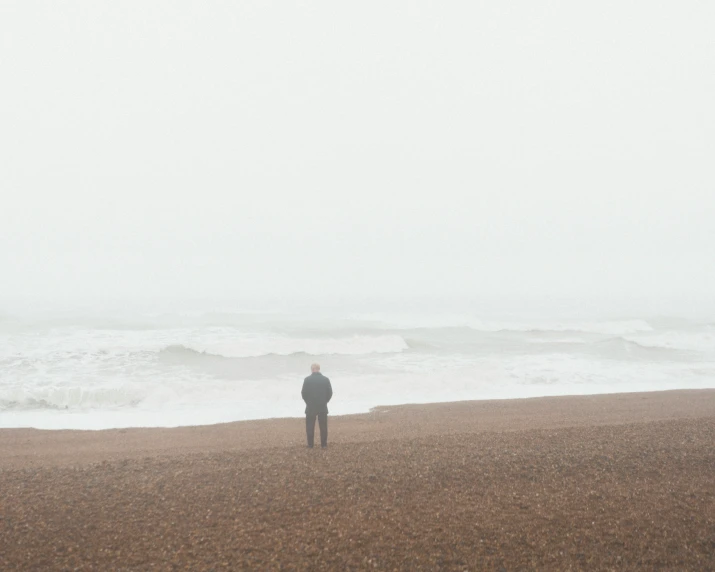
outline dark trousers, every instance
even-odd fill
[[[327,418],[327,413],[308,413],[306,416],[306,426],[307,442],[309,447],[313,447],[314,443],[315,425],[315,419],[318,418],[320,432],[321,446],[326,448],[327,444],[328,433]]]

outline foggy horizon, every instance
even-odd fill
[[[132,300],[232,300],[241,303],[358,303],[371,300],[472,300],[520,305],[562,300],[645,309],[660,313],[714,314],[715,190],[715,43],[711,31],[715,7],[701,3],[619,3],[492,6],[415,4],[340,6],[324,3],[274,8],[260,4],[198,6],[186,3],[98,3],[69,6],[44,3],[5,4],[0,10],[4,80],[0,98],[3,207],[0,211],[0,310],[11,310],[16,299],[72,303]]]

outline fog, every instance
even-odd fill
[[[13,300],[195,300],[280,301],[499,300],[506,304],[558,299],[598,303],[639,304],[658,312],[712,312],[715,287],[715,4],[704,2],[455,2],[345,3],[98,2],[3,2],[0,6],[0,302],[11,307]]]

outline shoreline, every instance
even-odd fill
[[[699,413],[708,414],[715,405],[715,389],[686,389],[647,392],[515,398],[377,406],[367,413],[329,415],[331,442],[351,442],[366,439],[371,440],[391,423],[409,423],[417,435],[460,431],[461,421],[442,417],[469,411],[479,417],[474,424],[462,428],[470,432],[545,428],[587,425],[621,424],[636,421],[697,417]],[[135,427],[92,430],[76,429],[0,428],[0,468],[30,465],[83,463],[122,458],[133,458],[143,454],[181,454],[187,451],[215,451],[272,446],[299,446],[303,439],[303,415],[300,416],[236,421],[206,425],[194,425],[171,427]],[[62,452],[65,447],[73,453],[69,456]]]
[[[125,429],[174,428],[220,425],[238,422],[301,418],[304,405],[297,397],[288,409],[283,402],[276,411],[240,415],[242,401],[228,402],[220,407],[211,408],[201,407],[182,409],[155,410],[133,407],[102,410],[90,408],[86,409],[54,408],[38,410],[11,409],[0,412],[0,429],[32,429],[58,431],[72,430],[83,431],[99,431]],[[616,391],[612,389],[574,393],[560,392],[545,395],[540,392],[530,395],[502,395],[498,392],[479,396],[453,396],[455,398],[396,403],[384,403],[376,402],[370,405],[362,402],[356,407],[354,402],[337,400],[337,413],[332,407],[333,417],[368,414],[375,408],[396,407],[415,405],[435,405],[460,402],[505,401],[544,398],[564,398],[587,397],[597,395],[615,395],[706,390],[711,390],[715,387],[705,387],[701,384],[695,384],[689,387],[638,388]]]
[[[373,413],[330,417],[328,450],[306,450],[302,418],[245,421],[209,426],[72,431],[1,428],[0,435],[0,564],[1,569],[91,570],[254,569],[449,570],[482,569],[713,569],[715,560],[715,390],[680,390],[660,392],[474,401],[376,408]]]

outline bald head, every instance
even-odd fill
[[[320,372],[320,365],[317,363],[313,363],[311,366],[311,372],[313,373]]]

